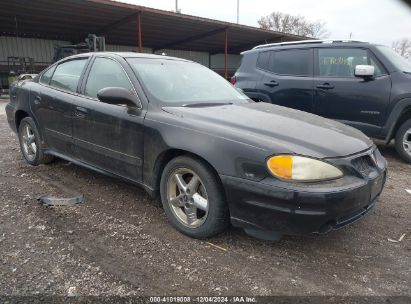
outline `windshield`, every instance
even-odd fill
[[[216,73],[201,65],[196,63],[166,59],[156,59],[128,58],[127,60],[130,64],[135,72],[140,78],[147,93],[162,103],[171,106],[177,106],[194,104],[199,103],[205,104],[234,103],[241,103],[248,102],[248,97],[236,89],[227,81]]]
[[[391,62],[397,69],[403,72],[407,73],[411,73],[411,62],[407,60],[387,46],[377,46],[377,47]]]

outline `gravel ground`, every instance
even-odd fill
[[[284,237],[280,242],[266,242],[249,237],[241,230],[232,228],[220,235],[207,241],[193,240],[179,233],[169,225],[159,202],[151,199],[144,191],[136,187],[62,161],[36,167],[29,166],[22,158],[16,136],[8,127],[4,113],[5,99],[0,102],[0,295],[132,295],[278,295],[395,296],[400,295],[411,296],[410,284],[411,280],[411,195],[404,189],[411,189],[411,166],[402,162],[391,147],[381,149],[389,164],[388,182],[376,206],[363,220],[341,230],[319,237]],[[71,207],[43,207],[35,199],[42,193],[62,197],[84,194],[87,202]],[[393,242],[388,239],[398,240],[405,233],[402,242]]]

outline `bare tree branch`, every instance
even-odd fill
[[[313,22],[306,20],[306,18],[300,15],[292,15],[280,12],[272,12],[271,14],[262,17],[257,21],[261,28],[286,33],[317,38],[326,38],[329,34],[325,27],[325,22],[319,21]]]
[[[392,45],[393,50],[400,54],[402,56],[408,59],[409,58],[411,57],[411,39],[407,38],[402,38],[404,39],[400,39],[393,42]]]

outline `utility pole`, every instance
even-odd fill
[[[178,8],[178,0],[175,0],[175,9],[176,13],[180,13],[180,10]]]
[[[241,0],[237,0],[237,24],[239,24],[239,1]]]

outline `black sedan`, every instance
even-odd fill
[[[11,88],[11,99],[6,108],[9,125],[18,134],[23,156],[30,165],[37,165],[50,162],[57,157],[142,186],[154,197],[160,194],[164,209],[172,225],[180,231],[195,238],[207,238],[224,230],[230,223],[243,228],[251,235],[263,238],[274,239],[284,234],[324,233],[344,226],[360,218],[372,208],[382,190],[385,180],[386,162],[372,142],[358,130],[318,116],[270,104],[253,102],[220,76],[199,64],[171,57],[132,53],[89,53],[66,58],[49,67],[32,80],[20,81]]]

